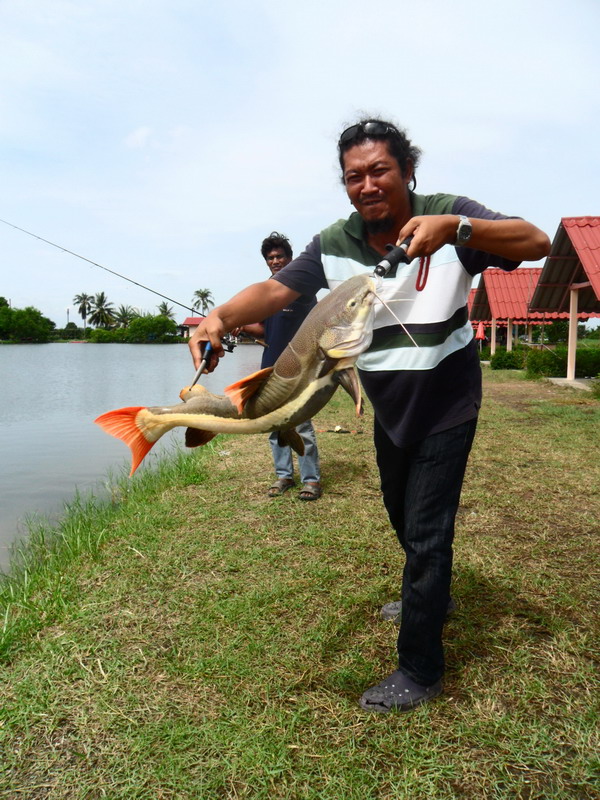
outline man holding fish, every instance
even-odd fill
[[[421,152],[396,125],[381,119],[364,119],[343,131],[337,145],[343,185],[356,211],[317,234],[303,253],[271,279],[249,287],[210,312],[189,342],[195,366],[199,367],[205,342],[212,342],[211,371],[224,351],[219,341],[228,330],[269,317],[303,295],[313,296],[322,288],[335,288],[353,276],[373,274],[374,267],[385,258],[390,245],[404,243],[409,263],[389,271],[377,282],[372,344],[357,360],[361,381],[375,411],[375,445],[385,507],[406,556],[401,602],[384,605],[383,616],[399,618],[398,669],[359,698],[362,709],[378,712],[407,711],[439,695],[445,666],[441,632],[452,602],[450,594],[454,525],[467,461],[474,436],[481,399],[481,369],[466,304],[473,277],[492,265],[510,271],[524,260],[535,261],[549,254],[550,240],[541,230],[525,220],[496,213],[469,198],[447,194],[417,195],[415,174]]]

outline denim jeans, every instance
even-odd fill
[[[478,422],[474,419],[450,429],[430,436],[407,447],[396,447],[376,419],[374,436],[384,502],[392,525],[405,552],[406,560],[403,574],[401,622],[397,645],[400,669],[422,685],[429,686],[441,678],[444,671],[442,633],[450,596],[454,527],[466,465]]]
[[[304,442],[305,451],[304,456],[298,456],[298,463],[301,483],[314,482],[320,482],[320,464],[315,432],[312,421],[309,420],[295,427]],[[294,474],[292,451],[289,446],[279,446],[278,441],[278,433],[274,432],[269,435],[269,441],[271,446],[276,474],[278,478],[293,478]]]

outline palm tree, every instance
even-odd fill
[[[174,313],[173,307],[168,306],[167,302],[161,302],[158,306],[159,315],[167,317],[169,319],[173,320],[175,316]]]
[[[92,312],[89,318],[91,324],[97,327],[102,327],[108,329],[114,322],[114,308],[113,304],[109,303],[107,298],[104,292],[100,292],[95,295],[91,301]]]
[[[192,304],[194,309],[199,306],[200,310],[203,315],[207,314],[211,306],[214,306],[214,302],[212,292],[206,289],[195,290],[192,300]]]
[[[115,323],[120,327],[127,328],[131,321],[140,314],[132,307],[128,305],[121,305],[113,316]]]
[[[82,293],[75,295],[72,302],[77,306],[77,311],[83,320],[84,334],[86,329],[86,320],[88,315],[91,310],[92,296]]]

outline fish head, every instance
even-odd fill
[[[298,391],[316,377],[352,366],[357,357],[368,348],[372,340],[373,312],[376,283],[371,276],[365,274],[352,277],[340,284],[314,306],[274,366],[275,377],[294,386],[292,392]]]
[[[304,419],[308,419],[322,407],[337,387],[336,373],[352,367],[357,357],[369,347],[372,339],[374,294],[376,286],[374,278],[364,274],[359,276],[354,276],[341,283],[313,307],[296,333],[275,363],[272,373],[265,385],[248,401],[243,412],[250,417],[258,417],[303,395]],[[312,390],[311,401],[306,399]]]
[[[370,346],[372,340],[375,292],[376,282],[370,275],[357,275],[343,282],[318,304],[317,310],[320,306],[321,318],[324,324],[319,337],[319,346],[329,359],[343,359],[347,365],[351,363]]]

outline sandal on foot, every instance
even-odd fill
[[[318,499],[322,496],[322,491],[320,483],[316,482],[308,482],[303,484],[301,489],[299,493],[299,499],[305,501],[313,501]]]
[[[292,488],[295,484],[294,480],[289,478],[280,478],[274,482],[271,486],[268,491],[268,496],[272,498],[280,496],[284,494],[288,489]]]
[[[415,682],[403,672],[397,670],[383,681],[367,690],[360,699],[359,704],[364,710],[382,713],[387,713],[393,710],[402,712],[409,711],[421,704],[430,700],[439,695],[443,689],[441,680],[428,687],[420,685]]]

